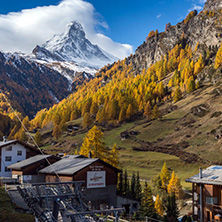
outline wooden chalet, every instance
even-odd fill
[[[43,169],[38,172],[45,175],[45,182],[56,182],[60,179],[62,182],[75,181],[84,181],[82,188],[85,201],[90,204],[92,209],[105,209],[106,207],[115,206],[117,205],[117,200],[116,189],[118,172],[120,172],[120,170],[101,160],[97,158],[88,158],[81,156],[65,156],[61,159],[50,166]],[[58,178],[57,175],[59,175],[59,179]]]
[[[38,155],[34,156],[9,166],[7,168],[12,170],[12,178],[16,179],[21,183],[27,183],[25,182],[33,183],[44,182],[45,180],[44,175],[40,174],[38,174],[39,171],[44,168],[49,166],[49,164],[52,164],[61,159],[61,158],[51,155]]]
[[[222,166],[211,166],[203,170],[200,167],[200,172],[194,176],[187,179],[186,178],[186,182],[188,182],[192,183],[193,203],[193,220],[195,221],[206,222],[213,222],[222,221]]]

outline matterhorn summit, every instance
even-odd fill
[[[55,35],[49,40],[41,46],[36,46],[33,52],[38,60],[43,60],[49,62],[57,61],[62,62],[70,62],[78,64],[80,66],[88,67],[97,69],[109,63],[112,63],[117,60],[117,58],[108,53],[103,50],[97,45],[92,44],[86,37],[85,33],[82,26],[79,22],[75,21],[68,25],[64,33]]]

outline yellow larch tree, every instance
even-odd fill
[[[118,167],[119,163],[119,153],[116,143],[115,143],[110,153],[111,155],[110,162],[111,160],[110,164],[115,167]]]
[[[170,173],[166,165],[166,162],[165,162],[161,170],[160,176],[162,184],[162,188],[166,190],[167,190],[167,188],[170,178]]]
[[[168,195],[176,194],[174,195],[178,198],[176,199],[182,199],[183,195],[183,192],[182,187],[180,183],[180,181],[177,175],[176,176],[174,171],[173,170],[171,177],[171,178],[167,187],[167,192],[170,194]]]
[[[157,213],[158,214],[161,216],[163,216],[164,211],[162,202],[158,194],[156,197],[156,198],[154,206]]]
[[[222,64],[222,43],[216,55],[215,62],[215,69],[218,69]]]
[[[81,146],[79,154],[81,155],[88,156],[88,153],[91,152],[93,158],[99,158],[103,160],[106,160],[108,151],[105,146],[105,144],[103,141],[103,132],[96,126],[93,127],[93,128],[89,130],[85,138],[84,139],[82,146]]]
[[[204,61],[201,55],[196,63],[195,62],[194,69],[194,75],[196,75],[203,70],[204,66]]]

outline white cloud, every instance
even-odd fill
[[[200,11],[202,10],[204,5],[206,1],[207,0],[192,0],[194,3],[190,9],[188,9],[188,12],[195,10]]]
[[[205,0],[199,0],[200,5],[201,4],[203,4],[207,1]]]
[[[41,45],[55,34],[62,33],[66,28],[67,24],[75,20],[79,21],[82,24],[87,36],[92,43],[97,44],[103,49],[108,52],[119,58],[123,58],[132,53],[133,50],[131,45],[117,43],[113,41],[108,37],[95,31],[96,27],[108,28],[108,26],[104,20],[99,17],[94,8],[93,5],[83,0],[64,0],[57,5],[46,6],[23,10],[16,13],[10,13],[6,15],[0,15],[0,50],[13,52],[15,51],[30,52],[37,44]]]
[[[193,10],[201,11],[203,8],[203,6],[195,4],[193,4],[191,8],[188,9],[188,12],[195,11]]]
[[[158,19],[163,16],[161,15],[163,14],[159,14],[155,17]]]
[[[188,9],[189,12],[195,10],[200,11],[204,8],[203,7],[199,5],[194,4],[193,3],[192,8]]]

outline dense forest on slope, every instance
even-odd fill
[[[137,49],[136,53],[125,59],[104,67],[96,74],[96,78],[80,87],[76,87],[76,92],[65,99],[48,110],[43,110],[38,113],[32,123],[32,127],[44,127],[50,122],[63,128],[65,122],[76,119],[80,117],[84,117],[84,122],[87,127],[94,123],[106,126],[110,124],[116,125],[125,121],[131,121],[140,117],[145,116],[152,119],[158,118],[160,114],[158,109],[162,104],[172,101],[176,102],[188,93],[193,91],[201,86],[201,79],[199,74],[207,67],[214,73],[217,67],[213,65],[218,46],[221,40],[221,31],[220,31],[222,15],[221,10],[211,11],[206,11],[197,14],[197,11],[190,12],[184,21],[175,26],[167,25],[166,30],[164,33],[152,32],[148,35],[147,41]],[[207,38],[204,34],[212,28]],[[169,46],[168,42],[164,42],[166,38],[172,42]],[[200,39],[199,37],[200,28],[203,33]],[[214,35],[210,41],[209,35]],[[155,57],[156,53],[162,56]],[[165,53],[163,52],[167,49],[170,49]],[[210,44],[215,42],[215,46]],[[191,34],[192,30],[196,31]],[[150,65],[147,64],[150,60]]]
[[[67,79],[60,74],[56,71],[38,63],[29,61],[22,57],[18,55],[14,54],[0,53],[0,87],[3,93],[7,94],[7,96],[10,100],[14,108],[24,116],[28,115],[32,119],[36,112],[44,108],[48,108],[60,100],[64,98],[69,95],[70,91],[69,90],[70,84]]]
[[[144,69],[141,74],[135,75],[131,65],[127,65],[125,60],[119,61],[110,67],[105,67],[97,74],[97,78],[91,81],[87,84],[81,87],[67,99],[49,109],[49,111],[45,110],[38,113],[32,123],[33,127],[44,127],[51,121],[56,125],[64,124],[65,122],[76,119],[83,116],[84,120],[86,126],[91,126],[95,122],[104,126],[108,124],[117,124],[126,121],[130,121],[143,115],[148,117],[154,119],[159,117],[158,110],[158,106],[168,101],[172,100],[176,101],[182,98],[182,96],[193,91],[200,86],[200,82],[196,79],[198,75],[211,60],[210,60],[216,53],[216,48],[209,48],[206,55],[200,54],[198,48],[200,47],[198,44],[193,52],[189,45],[184,45],[180,44],[175,46],[172,50],[159,61],[146,70]],[[181,42],[185,41],[182,36]],[[170,74],[166,80],[165,77]]]

